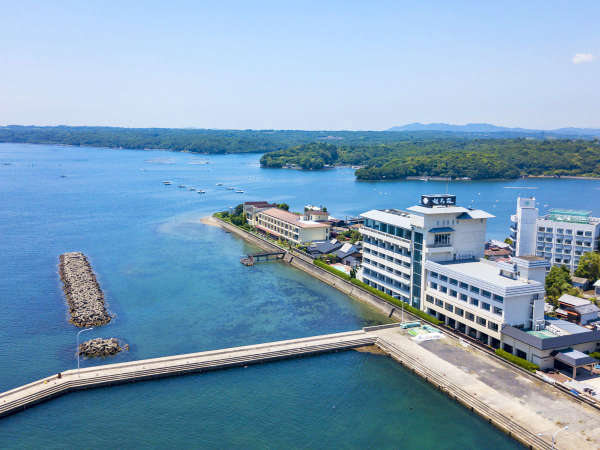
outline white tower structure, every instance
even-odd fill
[[[537,233],[536,224],[538,218],[539,212],[535,205],[535,197],[523,198],[519,197],[517,201],[517,211],[511,226],[512,230],[512,236],[515,242],[514,247],[516,256],[528,256],[536,254],[536,237]]]

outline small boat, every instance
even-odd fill
[[[181,188],[185,188],[186,186],[182,184],[177,187]]]
[[[203,190],[198,190],[197,193],[200,194],[204,194],[207,193]]]
[[[234,192],[238,193],[244,193],[244,191],[240,189],[239,189]]]
[[[223,186],[223,183],[216,183],[216,186]]]
[[[232,187],[227,187],[228,190],[233,190],[236,188]]]
[[[191,188],[190,186],[189,191],[196,191],[196,188],[192,187]]]
[[[163,181],[163,184],[166,185],[170,185],[173,183],[170,181]]]

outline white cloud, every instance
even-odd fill
[[[595,60],[595,56],[589,53],[577,53],[573,56],[572,60],[573,64],[587,63],[591,62]]]

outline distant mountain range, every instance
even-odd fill
[[[600,136],[600,129],[586,128],[579,128],[569,127],[550,130],[541,130],[518,128],[503,127],[485,123],[471,123],[463,125],[458,125],[443,123],[433,123],[425,124],[417,122],[401,126],[395,126],[385,131],[436,131],[466,133],[516,133],[540,135],[540,134],[568,136]]]

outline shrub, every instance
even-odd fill
[[[496,356],[497,355],[529,371],[534,372],[539,369],[539,366],[522,358],[516,356],[501,349],[495,349]]]
[[[600,360],[600,352],[594,352],[590,353],[590,356],[592,357]]]

